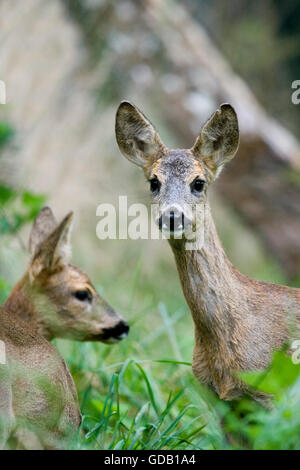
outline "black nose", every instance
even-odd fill
[[[170,211],[165,213],[160,216],[159,221],[159,226],[160,230],[164,229],[172,233],[179,230],[183,230],[184,228],[184,215],[183,213],[179,211],[172,210]]]
[[[125,321],[121,320],[117,325],[111,328],[104,329],[102,336],[102,340],[107,340],[111,338],[120,339],[122,339],[128,335],[130,327],[129,326]]]

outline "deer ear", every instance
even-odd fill
[[[145,166],[149,160],[154,161],[160,149],[164,147],[159,135],[149,120],[145,117],[141,111],[129,102],[123,101],[118,108],[116,116],[116,124],[115,128],[116,134],[116,139],[121,152],[128,160],[141,167]]]
[[[65,265],[69,260],[71,253],[70,237],[72,226],[73,216],[73,212],[69,213],[47,238],[39,245],[38,249],[35,253],[30,268],[30,273],[32,278],[37,277],[42,270],[51,271],[55,270],[60,265]]]
[[[32,256],[36,252],[41,244],[54,230],[57,226],[57,222],[52,211],[49,207],[44,207],[38,214],[33,224],[29,239],[29,250]]]
[[[214,113],[202,128],[200,134],[195,143],[193,149],[194,153],[204,162],[212,173],[214,179],[219,175],[224,165],[233,158],[238,148],[239,142],[239,132],[237,114],[230,104],[222,104],[220,108]]]

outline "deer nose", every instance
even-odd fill
[[[173,233],[177,231],[182,231],[184,228],[184,214],[183,212],[178,210],[179,209],[171,209],[162,214],[159,219],[159,227],[161,230],[163,229]]]
[[[101,336],[102,340],[108,341],[110,340],[114,340],[119,341],[123,339],[128,335],[130,328],[128,324],[124,321],[122,320],[115,326],[110,328],[106,328],[103,330],[103,334]]]

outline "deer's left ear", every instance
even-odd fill
[[[30,274],[32,278],[36,277],[44,270],[50,272],[56,269],[60,265],[68,264],[71,253],[70,235],[72,228],[73,212],[69,213],[55,229],[39,246],[33,257],[30,268]]]
[[[193,150],[197,157],[199,157],[207,166],[212,173],[214,179],[218,176],[225,164],[232,159],[237,151],[239,143],[239,132],[237,114],[230,104],[222,104],[218,110],[213,114],[203,127],[194,145]]]
[[[143,168],[150,162],[154,161],[160,149],[164,147],[159,135],[151,123],[143,114],[140,110],[128,101],[123,101],[118,108],[116,116],[116,124],[115,129],[117,142],[121,152],[128,160]]]

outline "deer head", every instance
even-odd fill
[[[36,325],[39,332],[49,339],[56,337],[65,338],[81,341],[101,341],[107,343],[117,342],[127,336],[130,327],[125,322],[96,291],[88,276],[82,271],[69,263],[71,251],[70,240],[73,213],[69,213],[58,225],[50,208],[45,207],[38,215],[34,223],[30,236],[29,246],[31,254],[31,262],[24,277],[17,286],[6,303],[6,307],[21,315],[26,320]]]
[[[194,230],[196,222],[196,207],[198,214],[204,212],[208,188],[213,181],[217,178],[225,164],[233,158],[238,148],[239,138],[238,121],[234,109],[228,104],[224,104],[213,114],[202,128],[192,148],[180,150],[171,150],[166,147],[154,127],[138,108],[125,100],[119,106],[116,117],[116,136],[119,147],[124,156],[129,160],[142,168],[149,182],[152,201],[158,208],[156,215],[156,220],[161,230],[172,236],[178,237],[183,236],[187,230]]]

